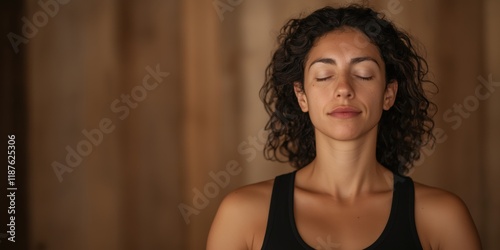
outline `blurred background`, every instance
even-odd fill
[[[208,231],[218,206],[225,194],[242,185],[264,180],[292,170],[288,165],[265,161],[261,152],[265,136],[264,127],[267,117],[258,95],[279,29],[289,19],[327,5],[339,6],[357,1],[253,0],[104,0],[56,0],[22,1],[5,0],[0,3],[2,44],[0,60],[2,144],[7,145],[6,135],[16,134],[16,184],[18,188],[16,199],[16,244],[6,241],[6,228],[0,231],[0,249],[72,250],[89,249],[204,249]],[[436,119],[438,141],[435,150],[426,149],[411,175],[416,181],[446,189],[459,195],[468,205],[486,249],[497,249],[500,245],[500,181],[500,29],[500,0],[457,1],[409,0],[378,0],[367,2],[370,6],[384,13],[400,27],[412,34],[424,49],[432,77],[441,91],[432,97],[439,107]],[[0,224],[7,225],[7,192],[2,188]],[[1,183],[6,187],[7,173],[3,170]]]

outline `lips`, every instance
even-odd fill
[[[354,107],[348,106],[339,106],[335,108],[332,111],[328,112],[328,115],[336,118],[340,118],[344,119],[351,118],[358,116],[361,112],[360,110]]]

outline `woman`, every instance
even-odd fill
[[[271,180],[243,187],[229,194],[222,203],[212,225],[207,244],[208,250],[243,249],[431,249],[469,250],[480,249],[479,237],[467,208],[457,196],[442,190],[414,182],[405,175],[419,157],[420,148],[434,140],[432,129],[434,125],[429,111],[433,106],[425,96],[423,83],[433,83],[426,79],[427,62],[417,54],[408,35],[398,29],[390,22],[371,9],[359,6],[350,6],[343,8],[324,7],[301,19],[292,19],[284,26],[278,39],[279,45],[266,72],[266,81],[261,91],[261,96],[271,117],[266,127],[270,132],[265,150],[267,159],[290,162],[298,170]]]

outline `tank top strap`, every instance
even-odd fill
[[[262,248],[264,250],[279,249],[296,250],[313,249],[298,240],[297,236],[297,232],[294,232],[295,227],[293,225],[293,193],[295,175],[296,171],[290,173],[284,174],[276,177],[274,181],[270,207],[268,218],[266,231]]]

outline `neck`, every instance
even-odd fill
[[[373,192],[384,189],[392,188],[392,173],[377,162],[376,157],[376,143],[377,129],[375,128],[364,136],[358,139],[349,141],[337,141],[327,137],[316,132],[316,146],[317,152],[315,160],[305,168],[304,174],[309,183],[314,183],[314,189],[323,193],[329,193],[331,196],[341,198],[354,198],[366,192]]]

